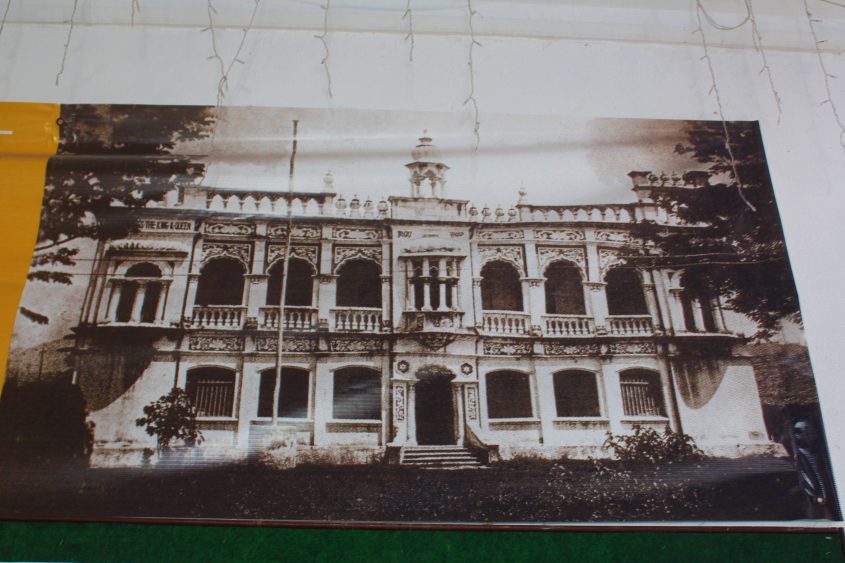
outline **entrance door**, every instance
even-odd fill
[[[455,444],[453,395],[451,381],[446,377],[433,377],[420,380],[415,386],[415,403],[417,443],[423,445],[450,445]]]

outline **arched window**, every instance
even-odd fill
[[[665,416],[665,412],[660,374],[654,371],[642,369],[631,369],[620,373],[620,380],[622,395],[624,416]]]
[[[546,313],[557,315],[582,315],[586,314],[584,295],[580,270],[569,262],[558,261],[551,264],[545,271],[546,283],[545,281]]]
[[[215,258],[208,261],[202,268],[198,283],[195,304],[200,305],[241,305],[243,300],[245,267],[240,261],[230,258]]]
[[[533,414],[529,377],[526,373],[503,370],[486,374],[486,388],[488,412],[489,418],[531,418]]]
[[[277,412],[277,417],[288,418],[306,418],[308,411],[309,385],[309,371],[300,368],[282,367]],[[271,417],[276,377],[275,367],[261,372],[258,406],[258,417]]]
[[[187,374],[186,390],[197,412],[197,417],[234,417],[235,372],[229,369],[216,367],[203,367],[189,370]]]
[[[334,374],[333,419],[381,420],[381,374],[377,371],[368,368],[358,367],[338,369]]]
[[[139,322],[150,323],[155,322],[158,303],[161,296],[162,286],[160,282],[148,281],[156,278],[160,278],[162,274],[160,268],[151,263],[140,263],[129,267],[124,275],[126,280],[122,285],[119,299],[114,319],[119,322]],[[136,305],[137,299],[142,299],[139,311]],[[133,318],[133,314],[137,314],[137,318]]]
[[[482,306],[483,310],[519,311],[523,311],[523,305],[522,288],[519,271],[510,263],[499,261],[486,263],[481,270],[481,286]]]
[[[338,271],[336,299],[336,305],[340,307],[361,307],[378,308],[382,307],[381,294],[381,271],[379,265],[369,260],[351,260],[341,265]]]
[[[557,417],[596,417],[601,415],[597,382],[595,374],[591,372],[579,370],[567,370],[553,374],[553,380]]]
[[[290,257],[288,265],[288,280],[286,288],[285,305],[308,307],[312,305],[313,285],[313,268],[307,261],[294,257]],[[283,261],[279,260],[272,265],[269,270],[266,304],[270,306],[278,306],[280,302],[281,289],[283,281]]]
[[[605,277],[607,302],[609,315],[645,315],[649,314],[642,285],[641,274],[636,269],[625,267],[614,267],[609,270]]]

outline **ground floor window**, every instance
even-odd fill
[[[660,377],[659,373],[648,370],[634,369],[620,373],[620,380],[623,403],[624,416],[665,416]]]
[[[277,416],[284,418],[307,418],[308,412],[309,382],[309,374],[307,370],[297,368],[283,367],[281,371],[281,376],[278,400]],[[261,372],[258,407],[258,417],[272,417],[272,408],[276,379],[276,371],[274,367]]]
[[[333,419],[381,420],[381,374],[373,369],[358,367],[338,369],[334,374]]]
[[[197,412],[198,417],[233,417],[235,382],[235,371],[224,368],[206,367],[189,370],[187,374],[186,390]]]
[[[486,377],[486,388],[488,412],[489,418],[531,418],[533,414],[529,378],[528,374],[512,371],[489,372]]]
[[[553,380],[557,417],[595,417],[600,416],[600,410],[598,388],[595,374],[591,372],[578,370],[569,370],[553,374]]]

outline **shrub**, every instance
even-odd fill
[[[147,434],[156,436],[158,452],[168,448],[172,441],[180,439],[189,447],[202,442],[202,434],[199,429],[196,417],[196,411],[187,393],[182,388],[173,388],[170,392],[144,407],[143,411],[146,416],[136,419],[136,425],[140,427],[145,425]]]
[[[701,459],[704,455],[691,436],[686,434],[673,432],[668,428],[661,434],[652,428],[634,425],[632,435],[615,435],[608,431],[604,447],[613,449],[617,459],[629,462],[659,464]]]

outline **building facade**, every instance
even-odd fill
[[[376,202],[336,195],[330,172],[321,191],[253,191],[177,185],[162,202],[137,212],[115,207],[114,220],[137,220],[139,228],[125,239],[99,243],[76,334],[75,376],[88,401],[95,428],[95,465],[139,464],[142,450],[155,444],[135,423],[144,406],[177,386],[186,389],[197,408],[205,440],[198,450],[239,458],[263,448],[269,430],[280,426],[296,436],[298,458],[349,463],[400,459],[403,450],[420,445],[457,445],[484,452],[486,460],[519,456],[578,457],[608,455],[602,447],[607,432],[628,433],[636,424],[689,433],[707,453],[734,456],[770,449],[751,363],[731,352],[742,339],[727,326],[717,297],[689,294],[679,284],[679,271],[636,269],[624,257],[637,243],[630,229],[644,220],[679,229],[678,221],[649,199],[653,188],[695,189],[682,178],[631,172],[637,203],[588,206],[538,206],[527,203],[525,192],[511,209],[478,209],[467,201],[446,198],[447,167],[429,138],[421,138],[409,164],[410,195]],[[282,365],[278,390],[275,365]]]

